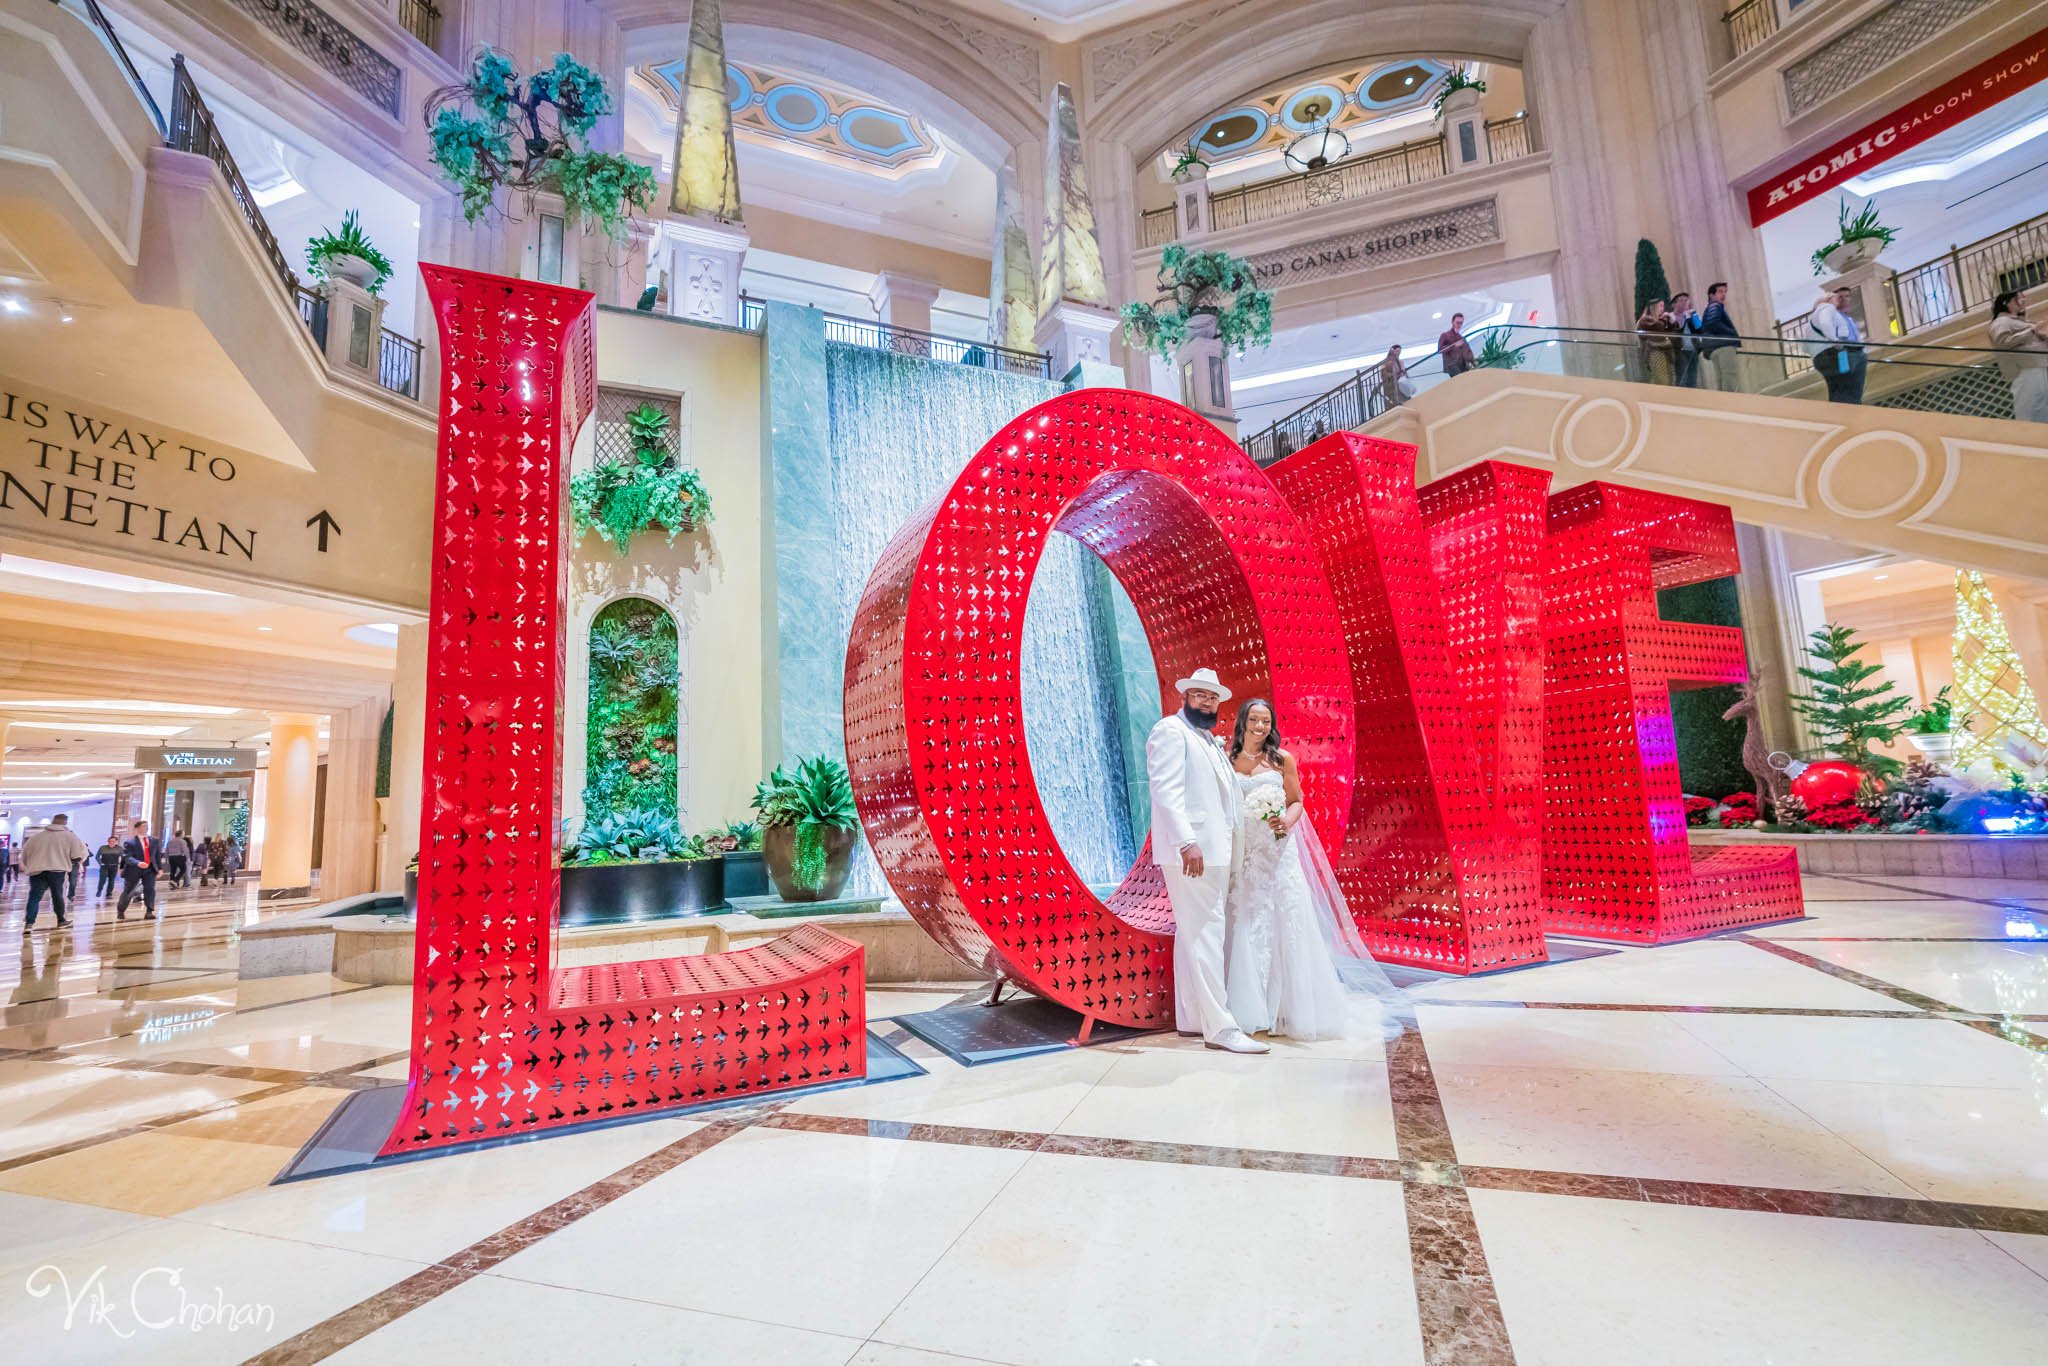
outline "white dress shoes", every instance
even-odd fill
[[[1269,1045],[1251,1038],[1240,1029],[1232,1028],[1222,1032],[1214,1039],[1206,1040],[1206,1047],[1241,1054],[1263,1054],[1270,1051]]]

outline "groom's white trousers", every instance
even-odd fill
[[[1181,1031],[1199,1031],[1206,1041],[1215,1041],[1223,1031],[1239,1027],[1227,1007],[1225,906],[1229,874],[1228,862],[1209,861],[1201,879],[1188,878],[1178,866],[1165,865],[1161,867],[1176,922],[1174,950],[1176,1024]]]

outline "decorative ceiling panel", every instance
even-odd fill
[[[844,88],[759,67],[728,63],[726,71],[735,135],[757,142],[787,146],[868,169],[895,172],[936,163],[944,153],[921,118]],[[684,59],[637,67],[633,77],[673,110],[679,103]]]
[[[1426,56],[1375,60],[1338,73],[1286,83],[1242,100],[1213,114],[1190,131],[1187,141],[1198,146],[1204,160],[1212,166],[1275,149],[1326,121],[1338,129],[1353,130],[1381,119],[1427,107],[1451,66]]]

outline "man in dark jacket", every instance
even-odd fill
[[[1709,288],[1707,306],[1700,317],[1699,335],[1695,342],[1701,359],[1708,360],[1740,346],[1740,334],[1729,313],[1725,302],[1728,286],[1726,282],[1715,282]],[[1731,356],[1727,361],[1715,361],[1713,368],[1713,387],[1725,391],[1736,390],[1733,373],[1735,358]]]
[[[125,912],[136,891],[140,888],[145,909],[144,919],[155,919],[156,879],[164,861],[162,840],[149,837],[146,821],[136,821],[130,838],[124,841],[122,863],[123,888],[117,903],[117,919],[125,919]]]
[[[110,832],[107,841],[97,850],[96,857],[98,872],[98,882],[95,893],[95,898],[113,895],[123,856],[123,845],[116,835]]]

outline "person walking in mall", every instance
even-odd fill
[[[1380,411],[1384,412],[1412,397],[1415,391],[1413,384],[1407,377],[1407,370],[1401,359],[1401,346],[1397,343],[1390,346],[1378,369],[1380,396]]]
[[[68,925],[66,887],[74,868],[90,853],[83,841],[69,827],[67,814],[52,816],[48,824],[28,836],[23,848],[23,866],[30,880],[23,930],[25,934],[32,927],[45,894],[51,899],[57,924],[60,928]]]
[[[181,829],[174,828],[172,835],[163,844],[168,887],[181,888],[189,886],[189,867],[190,846]]]
[[[1663,298],[1655,298],[1647,301],[1636,325],[1649,382],[1653,384],[1670,385],[1674,379],[1673,359],[1676,325],[1667,311]]]
[[[1994,301],[1990,326],[1990,343],[1998,352],[1997,365],[2011,388],[2015,418],[2022,421],[2048,422],[2048,331],[2028,319],[2026,301],[2023,292],[2011,291],[1999,294]]]
[[[147,822],[137,820],[132,827],[133,834],[124,842],[122,864],[123,886],[117,904],[117,920],[125,920],[126,909],[139,889],[142,895],[146,920],[156,918],[156,881],[164,862],[163,842],[149,836]]]
[[[1740,334],[1726,306],[1727,282],[1714,282],[1709,288],[1706,307],[1700,318],[1699,331],[1700,335],[1695,343],[1701,361],[1712,361],[1710,385],[1717,390],[1732,391],[1737,388],[1733,371],[1735,357],[1729,356],[1724,360],[1714,361],[1715,356],[1740,348]]]
[[[1867,372],[1862,332],[1848,310],[1852,296],[1851,288],[1842,286],[1822,293],[1808,316],[1807,325],[1813,366],[1826,383],[1828,402],[1861,404]]]
[[[223,885],[233,885],[236,872],[241,868],[243,860],[243,850],[237,840],[230,836],[222,840],[220,846],[220,856],[216,866]]]
[[[116,835],[110,832],[105,842],[96,852],[98,878],[95,894],[96,899],[106,897],[114,892],[122,857],[122,845]]]
[[[1675,333],[1675,383],[1680,387],[1698,387],[1700,354],[1697,339],[1701,325],[1700,315],[1693,307],[1689,291],[1678,291],[1672,298],[1669,314]]]
[[[1466,316],[1460,311],[1452,315],[1450,327],[1441,334],[1438,340],[1438,351],[1444,374],[1448,377],[1459,375],[1472,368],[1474,361],[1472,349],[1461,333]]]

